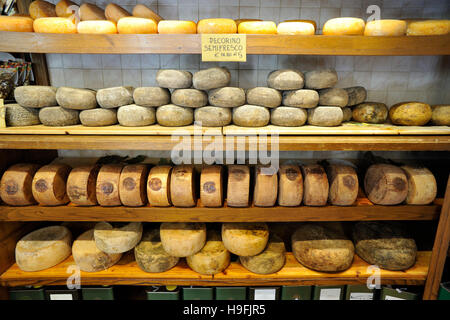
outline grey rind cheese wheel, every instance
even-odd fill
[[[280,70],[276,70],[271,72],[268,76],[267,81],[268,87],[273,88],[279,90],[295,90],[303,88],[304,84],[304,77],[303,73],[297,70],[291,69],[282,69]]]
[[[27,126],[36,125],[41,123],[39,119],[39,111],[38,109],[23,107],[18,104],[5,104],[6,111],[5,118],[7,127],[8,126],[14,127],[19,126]]]
[[[343,116],[343,122],[347,122],[352,120],[352,109],[348,107],[344,107],[346,108],[342,108]]]
[[[40,166],[35,164],[20,163],[10,166],[3,174],[0,181],[0,195],[2,200],[7,204],[13,206],[22,206],[34,204],[36,203],[32,193],[32,181],[35,174]]]
[[[141,106],[134,104],[123,106],[118,108],[117,114],[117,118],[120,125],[128,127],[135,127],[153,125],[156,121],[156,113],[155,108],[151,107],[147,107]]]
[[[53,107],[47,107],[40,109],[39,114],[39,118],[42,124],[46,126],[66,126],[75,125],[80,123],[79,112],[78,110],[67,109],[57,106]]]
[[[307,119],[307,111],[303,109],[294,107],[289,107],[281,106],[270,110],[271,115],[270,120],[271,124],[279,126],[293,127],[300,126],[304,125]]]
[[[143,227],[141,222],[137,222],[125,223],[125,226],[121,223],[116,226],[106,222],[101,222],[95,225],[94,234],[95,241],[97,248],[104,252],[111,254],[119,253],[123,253],[132,249],[140,242],[142,235]]]
[[[208,100],[207,94],[204,91],[195,89],[177,89],[172,92],[171,99],[172,104],[185,107],[196,108],[205,106],[207,104]]]
[[[273,168],[257,165],[255,168],[255,174],[254,199],[254,205],[264,207],[270,207],[275,205],[277,199],[278,185],[278,178],[277,171]]]
[[[342,123],[343,119],[343,113],[342,108],[333,106],[320,106],[312,109],[308,109],[308,124],[316,126],[321,126],[325,127],[338,126]]]
[[[81,111],[79,115],[80,120],[83,126],[94,127],[108,126],[112,125],[117,124],[118,119],[117,118],[117,110],[112,109],[94,108],[96,109],[85,110]]]
[[[156,107],[170,103],[170,92],[167,88],[155,87],[137,87],[133,92],[133,99],[135,103],[140,106],[147,107]]]
[[[366,100],[367,96],[367,92],[365,88],[361,86],[354,86],[356,87],[352,87],[344,88],[348,95],[348,101],[347,106],[353,106],[362,103]]]
[[[99,205],[104,206],[120,206],[121,204],[119,191],[120,179],[121,172],[124,167],[120,164],[104,164],[100,169],[98,173],[96,184],[96,194]]]
[[[314,71],[310,71],[305,73],[305,88],[314,89],[319,89],[330,88],[336,85],[338,81],[338,76],[335,70],[316,70]]]
[[[187,263],[191,269],[198,273],[206,275],[212,275],[217,274],[221,272],[227,268],[230,262],[230,253],[225,247],[218,232],[214,230],[208,230],[206,242],[202,249],[198,252],[193,255],[186,257]]]
[[[211,166],[206,166],[202,169],[200,179],[200,197],[202,204],[206,207],[221,207],[223,203],[223,167],[219,165],[209,165]]]
[[[151,206],[160,206],[165,207],[171,205],[170,192],[170,179],[172,168],[171,166],[154,166],[150,171],[147,180],[147,194],[148,200]]]
[[[59,87],[56,92],[56,98],[58,105],[64,108],[69,109],[81,110],[92,109],[97,107],[96,93],[94,90],[65,87]]]
[[[328,198],[329,202],[333,205],[344,206],[349,206],[353,204],[356,200],[358,194],[359,188],[358,177],[356,172],[354,168],[349,165],[331,164],[327,168],[327,175],[329,183],[329,194]]]
[[[209,103],[214,106],[221,107],[237,107],[246,104],[246,95],[244,89],[235,87],[223,87],[221,88],[214,89],[208,92],[209,99]]]
[[[122,86],[120,87],[115,87],[102,89],[98,90],[96,96],[98,104],[103,108],[109,109],[111,108],[115,108],[126,105],[133,104],[133,93],[134,87],[126,87]]]
[[[192,85],[192,75],[189,71],[170,69],[162,69],[157,72],[156,77],[156,81],[159,86],[165,88],[173,89],[182,88],[190,88]]]
[[[158,273],[167,271],[174,267],[178,262],[180,258],[169,255],[164,249],[161,242],[159,229],[151,229],[144,232],[140,242],[134,249],[134,253],[137,264],[140,269],[146,272],[154,273]]]
[[[254,105],[266,107],[270,108],[274,108],[280,106],[282,101],[282,97],[281,93],[277,90],[272,88],[262,87],[256,87],[247,90],[246,95],[248,105]]]
[[[250,168],[245,165],[229,165],[228,168],[227,193],[227,206],[234,207],[246,207],[249,205],[250,179]]]
[[[269,123],[270,119],[270,113],[268,109],[264,107],[253,105],[244,105],[239,107],[233,108],[233,123],[236,125],[246,127],[261,127],[265,126]]]
[[[203,223],[172,223],[166,222],[161,224],[160,229],[160,234],[161,242],[165,251],[169,254],[176,257],[185,257],[194,255],[202,249],[205,244],[206,238],[206,225]]]
[[[283,92],[283,105],[291,107],[306,108],[313,108],[317,106],[319,102],[319,95],[316,90],[305,89],[296,90],[288,91]]]
[[[396,271],[405,270],[415,265],[417,249],[415,241],[407,235],[405,231],[395,224],[386,222],[358,222],[353,229],[353,239],[355,243],[356,254],[371,265],[376,265],[383,269]]]
[[[326,205],[328,197],[329,189],[329,185],[326,173],[324,169],[321,165],[315,164],[301,166],[302,173],[304,182],[304,188],[303,201],[304,205],[311,206],[322,206]]]
[[[269,236],[269,231],[266,223],[244,223],[222,223],[222,240],[225,246],[230,252],[239,256],[253,256],[262,252],[266,246]]]
[[[147,202],[147,190],[146,188],[147,184],[148,166],[144,164],[131,164],[124,166],[120,174],[119,187],[119,195],[120,201],[123,205],[127,206],[136,207],[145,205]]]
[[[173,104],[168,104],[170,105],[166,105],[158,107],[156,113],[156,117],[158,124],[169,127],[186,126],[192,124],[194,119],[194,113],[192,108],[177,106]]]
[[[436,197],[437,191],[437,186],[435,178],[431,171],[424,167],[406,165],[401,167],[405,173],[408,181],[408,194],[406,198],[406,204],[422,205],[426,205],[432,203]]]
[[[59,205],[68,204],[69,199],[66,193],[66,181],[71,170],[70,166],[63,164],[51,164],[41,167],[34,175],[32,185],[33,198],[41,205],[55,206]]]
[[[196,72],[193,76],[192,80],[194,88],[202,90],[209,90],[217,88],[224,87],[228,86],[231,80],[231,75],[228,69],[223,67],[215,67]]]
[[[436,105],[432,106],[432,116],[431,120],[432,124],[440,126],[450,126],[450,105]]]
[[[319,90],[319,105],[326,106],[335,106],[343,108],[343,107],[347,106],[348,102],[348,95],[346,90],[338,88],[328,88],[330,89],[325,89]]]
[[[285,164],[280,166],[279,171],[279,179],[278,202],[279,206],[298,206],[302,202],[303,194],[303,179],[301,171],[298,165],[294,165]]]
[[[399,167],[388,164],[376,164],[369,167],[365,175],[364,184],[365,193],[370,201],[376,204],[385,205],[394,205],[399,204],[405,200],[408,194],[408,183],[407,178],[403,170]]]
[[[292,251],[294,256],[300,263],[306,267],[317,271],[326,272],[338,272],[346,270],[351,266],[354,256],[354,244],[345,235],[340,224],[336,223],[308,223],[300,226],[292,235]]]
[[[72,255],[75,262],[81,271],[88,272],[96,272],[108,269],[119,261],[122,257],[122,253],[109,254],[98,249],[95,242],[94,233],[94,229],[91,229],[81,234],[73,243],[72,250]]]
[[[232,110],[229,108],[218,107],[212,106],[207,106],[195,109],[194,116],[195,122],[201,122],[203,127],[216,127],[225,126],[230,124],[232,120]]]
[[[284,243],[282,239],[276,235],[271,235],[265,248],[260,254],[253,256],[241,256],[239,259],[241,264],[248,270],[254,273],[259,274],[271,274],[279,271],[284,266],[286,258],[285,257],[285,251],[286,251]]]
[[[54,106],[58,105],[56,98],[56,92],[57,88],[49,86],[30,85],[28,86],[20,86],[15,88],[14,92],[14,96],[17,103],[23,107],[40,108]]]
[[[181,207],[191,207],[195,206],[196,202],[195,174],[195,170],[193,165],[178,165],[173,168],[171,173],[170,182],[170,194],[171,201],[174,206]]]
[[[71,246],[72,236],[70,232],[66,227],[60,226],[51,226],[36,230],[26,235],[18,241],[15,250],[15,259],[17,264],[20,269],[27,272],[31,272],[43,270],[50,268],[60,263],[70,256],[71,252]]]
[[[353,120],[358,122],[380,124],[385,122],[388,116],[388,109],[384,103],[370,102],[364,102],[353,107],[352,116]]]
[[[389,117],[393,124],[399,125],[412,126],[420,126],[424,125],[430,121],[432,117],[432,109],[428,104],[419,102],[403,102],[393,105],[389,110]]]
[[[100,166],[83,166],[77,167],[72,169],[68,177],[66,184],[66,191],[69,198],[71,202],[77,205],[84,206],[91,206],[97,204],[96,191],[96,183],[99,167]]]

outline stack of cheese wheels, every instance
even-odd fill
[[[28,9],[30,16],[33,20],[35,20],[39,18],[50,17],[56,17],[55,5],[49,2],[41,0],[38,0],[31,2]]]
[[[229,165],[228,168],[227,191],[227,205],[231,207],[247,207],[249,204],[250,180],[250,168],[245,165]]]
[[[279,23],[277,27],[277,33],[283,35],[314,35],[315,33],[315,25],[309,22],[299,21],[286,21]]]
[[[235,21],[231,19],[225,19],[222,18],[218,19],[203,19],[197,22],[197,33],[201,34],[205,33],[206,34],[228,34],[237,32],[237,26]]]
[[[105,8],[105,15],[106,19],[112,21],[117,24],[120,19],[122,18],[131,16],[131,14],[123,8],[118,5],[113,3],[109,3]]]
[[[34,175],[40,166],[35,164],[24,164],[22,163],[13,165],[4,172],[0,182],[0,194],[1,198],[6,204],[14,206],[21,206],[30,205],[36,203],[32,193],[32,183]]]
[[[394,205],[399,204],[405,200],[408,194],[408,181],[404,171],[400,168],[396,166],[388,164],[374,164],[369,167],[365,175],[364,182],[364,188],[367,196],[370,201],[376,204],[385,205]]]
[[[157,23],[154,19],[150,19],[135,17],[122,17],[117,23],[117,30],[119,34],[153,34],[157,33]]]
[[[77,28],[78,33],[85,34],[116,34],[117,32],[117,27],[115,23],[111,21],[107,20],[90,20],[86,21],[82,21],[78,23]]]
[[[436,197],[437,191],[437,186],[435,178],[431,171],[425,167],[405,165],[401,167],[405,173],[408,181],[408,193],[406,199],[406,204],[425,205],[432,203]]]
[[[152,10],[146,6],[142,4],[138,4],[133,8],[132,13],[132,15],[135,17],[150,19],[154,19],[158,24],[159,22],[164,19]]]
[[[254,206],[268,207],[273,206],[276,202],[277,198],[278,186],[278,179],[277,172],[276,168],[263,166],[258,165],[255,169],[255,176],[254,199]]]
[[[365,25],[364,34],[366,36],[401,36],[405,35],[406,31],[406,22],[402,20],[391,20],[374,20],[370,21]]]
[[[444,35],[450,33],[450,20],[426,20],[420,21],[410,21],[407,25],[406,35],[411,36],[417,36],[438,35]]]
[[[89,3],[82,3],[79,9],[80,20],[82,21],[99,20],[106,20],[106,18],[103,10],[99,7],[93,4]]]
[[[222,166],[218,165],[211,165],[203,168],[201,172],[200,181],[200,197],[202,204],[206,207],[221,207],[223,203],[223,170]]]
[[[33,21],[34,20],[29,17],[17,16],[0,16],[0,31],[26,32],[33,32]]]
[[[301,204],[303,196],[303,179],[301,171],[299,166],[291,164],[285,164],[280,166],[279,171],[279,178],[278,201],[279,206],[297,206]]]
[[[72,16],[76,14],[76,9],[78,6],[77,4],[69,0],[60,0],[55,6],[55,11],[57,16],[59,17],[63,17],[67,18]]]
[[[365,24],[364,20],[359,18],[345,17],[340,18],[334,18],[327,21],[326,22],[323,27],[323,35],[364,35]]]
[[[58,17],[49,17],[47,18],[41,18],[34,20],[33,27],[34,31],[38,33],[59,33],[70,34],[77,33],[77,26],[72,20],[68,18]]]
[[[95,165],[91,166],[82,166],[72,169],[67,180],[66,186],[67,188],[67,194],[71,202],[77,205],[84,206],[91,206],[97,204],[96,189],[96,182],[98,174],[100,167]]]
[[[355,170],[352,166],[348,165],[338,164],[330,164],[327,168],[327,175],[329,183],[329,194],[328,198],[329,202],[333,205],[345,206],[349,206],[353,204],[356,200],[358,194],[359,188],[358,178],[357,174]]]
[[[161,34],[196,34],[197,32],[197,26],[195,22],[194,21],[172,20],[161,20],[158,24],[158,33]]]
[[[230,252],[239,256],[254,256],[262,252],[266,246],[269,238],[269,231],[266,223],[222,223],[222,240],[225,246]]]
[[[105,222],[101,222],[95,225],[94,234],[95,241],[97,248],[104,252],[111,254],[123,253],[132,249],[140,242],[142,236],[143,228],[142,223],[138,222],[124,223],[118,223],[112,224]]]
[[[327,202],[329,189],[329,185],[326,173],[324,169],[321,165],[318,164],[302,165],[301,167],[304,181],[304,186],[303,203],[308,206],[324,206]]]
[[[117,206],[121,205],[119,190],[120,181],[120,177],[123,166],[119,164],[106,164],[101,167],[98,173],[96,185],[96,194],[98,203],[102,206]]]
[[[143,164],[133,164],[124,166],[120,174],[119,185],[119,196],[120,200],[123,205],[128,206],[136,207],[145,205],[147,202],[147,188],[146,190],[148,171],[148,166]]]
[[[195,168],[191,165],[181,165],[173,167],[171,175],[170,180],[170,197],[173,205],[179,207],[191,207],[195,206],[196,202],[195,184]]]
[[[28,234],[18,241],[15,250],[15,259],[17,264],[20,269],[27,272],[31,272],[43,270],[50,268],[60,263],[70,256],[71,252],[71,246],[72,236],[70,232],[66,227],[60,226],[51,226],[36,230]]]
[[[170,255],[177,257],[186,257],[194,255],[202,249],[205,244],[206,238],[206,225],[203,223],[162,223],[160,227],[160,234],[161,242],[165,251]]]
[[[277,34],[277,25],[272,21],[247,21],[239,23],[238,28],[238,33],[243,34]]]
[[[171,205],[170,192],[170,180],[172,168],[171,166],[155,166],[150,170],[147,181],[147,194],[148,200],[151,206],[164,207]]]
[[[32,191],[34,199],[40,204],[43,205],[54,206],[66,204],[70,201],[66,193],[66,181],[71,170],[70,166],[63,164],[50,164],[42,167],[35,173],[32,184]]]
[[[276,235],[270,235],[269,239],[265,248],[262,252],[254,256],[241,256],[239,259],[241,264],[248,270],[254,273],[259,274],[271,274],[277,272],[284,266],[286,258],[285,257],[285,253],[286,251],[284,243],[282,239]]]

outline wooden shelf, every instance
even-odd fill
[[[183,259],[172,269],[163,273],[147,273],[139,269],[132,255],[126,255],[119,263],[104,271],[91,273],[81,272],[81,285],[181,285],[188,286],[192,285],[199,286],[256,286],[279,285],[323,285],[346,284],[363,284],[373,274],[366,269],[370,266],[356,255],[351,268],[343,272],[335,273],[326,273],[318,272],[308,269],[300,264],[291,253],[287,253],[285,266],[278,272],[270,275],[259,275],[250,272],[237,262],[232,262],[228,268],[223,272],[213,276],[201,275],[191,270]],[[75,264],[72,257],[54,267],[46,270],[34,272],[24,272],[15,264],[0,276],[0,285],[6,286],[41,285],[66,285],[67,279],[70,275],[68,267]],[[426,279],[431,255],[430,251],[418,252],[416,264],[411,268],[405,271],[395,271],[381,270],[381,284],[410,285],[422,285]]]
[[[162,54],[201,54],[201,38],[199,34],[189,35],[125,35],[121,34],[111,35],[76,34],[52,34],[17,32],[8,32],[2,31],[0,35],[0,51],[11,52],[54,53],[126,54],[143,54],[147,53]],[[247,35],[247,54],[337,55],[450,55],[450,36],[423,36],[377,37],[355,36],[325,36],[321,35],[307,36],[279,35]]]
[[[355,206],[343,207],[336,206],[314,207],[303,206],[297,207],[265,207],[233,208],[225,206],[221,208],[205,208],[199,201],[197,206],[192,208],[162,207],[105,207],[96,206],[92,207],[80,207],[70,204],[66,206],[49,207],[37,206],[16,207],[0,205],[0,221],[114,221],[169,222],[281,222],[308,221],[351,221],[374,220],[433,220],[439,217],[443,199],[437,199],[432,205],[420,206],[407,205],[389,206],[372,205],[366,198],[359,198]]]

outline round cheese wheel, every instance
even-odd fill
[[[170,194],[170,178],[172,167],[170,166],[155,166],[150,170],[147,181],[147,194],[148,200],[151,206],[165,207],[171,205]]]
[[[393,124],[399,125],[414,126],[420,126],[424,125],[430,121],[432,116],[432,110],[429,104],[418,102],[402,102],[394,105],[389,109],[389,117]]]
[[[277,34],[277,26],[275,22],[271,21],[247,21],[239,23],[238,29],[238,33],[243,34]]]
[[[281,22],[300,22],[312,24],[314,27],[314,29],[317,29],[317,25],[315,21],[314,20],[302,19],[289,19]]]
[[[326,106],[337,106],[342,108],[348,105],[348,95],[346,90],[339,88],[330,88],[328,89],[323,89],[319,90],[319,105]]]
[[[197,26],[197,33],[201,34],[205,33],[206,34],[231,34],[237,32],[237,27],[236,22],[232,19],[214,18],[216,19],[202,19],[198,21]]]
[[[145,205],[147,202],[146,187],[148,171],[148,167],[143,164],[132,164],[124,166],[122,170],[120,175],[119,186],[119,194],[120,200],[123,205],[128,206],[136,207]]]
[[[278,178],[276,170],[272,168],[258,165],[255,169],[255,174],[254,201],[255,206],[267,207],[274,206],[276,202],[277,198],[278,186]]]
[[[406,199],[406,204],[421,205],[426,205],[432,203],[436,197],[437,191],[437,187],[436,180],[434,176],[430,170],[424,167],[406,165],[401,167],[404,171],[406,175],[408,182],[408,193]]]
[[[81,270],[87,272],[96,272],[108,269],[119,261],[122,257],[122,253],[109,254],[98,249],[95,242],[94,233],[94,229],[91,229],[81,234],[73,243],[72,250],[72,255],[75,262],[80,269]]]
[[[170,194],[171,201],[174,206],[181,207],[192,207],[196,205],[195,180],[195,171],[193,165],[177,165],[172,170],[170,181]]]
[[[56,92],[56,100],[59,106],[68,109],[82,110],[89,109],[97,108],[96,93],[94,90],[65,87],[59,87]]]
[[[450,105],[435,105],[431,107],[432,109],[432,116],[431,120],[432,124],[440,126],[450,126]]]
[[[171,97],[170,92],[167,88],[153,87],[139,87],[134,89],[133,94],[133,99],[136,104],[140,106],[149,107],[156,107],[168,104],[170,103],[170,99]]]
[[[352,109],[349,107],[344,107],[346,108],[342,108],[343,116],[343,122],[347,122],[352,120]]]
[[[15,250],[15,259],[18,267],[22,270],[28,272],[41,271],[52,267],[60,263],[70,256],[71,252],[71,246],[72,236],[70,232],[66,227],[60,226],[51,226],[36,230],[26,235],[18,241]]]
[[[143,227],[141,222],[119,223],[112,224],[105,222],[100,222],[95,225],[94,233],[95,243],[98,249],[106,253],[111,254],[123,253],[132,249],[140,242],[142,235]]]
[[[364,185],[365,192],[369,200],[375,204],[386,205],[395,205],[404,201],[408,194],[408,183],[407,178],[403,170],[396,166],[388,164],[377,164],[370,166],[365,174]]]
[[[324,169],[321,165],[315,164],[301,166],[304,183],[303,201],[304,205],[311,206],[325,206],[327,202],[329,190],[329,184],[326,173]]]
[[[199,108],[195,109],[194,114],[194,119],[197,124],[200,123],[204,127],[218,127],[225,126],[230,124],[232,120],[232,112],[230,108],[226,108],[211,106],[206,106]]]
[[[244,19],[236,19],[234,20],[237,26],[241,23],[243,22],[252,21],[263,21],[260,19],[248,19],[242,18]]]
[[[304,109],[293,107],[289,107],[281,106],[276,108],[271,109],[271,113],[270,120],[271,124],[279,126],[295,127],[304,125],[307,119],[307,111]]]
[[[35,164],[20,163],[10,166],[3,174],[0,181],[0,195],[2,200],[7,204],[13,206],[22,206],[34,204],[36,203],[32,193],[32,182],[34,175],[40,166]]]
[[[135,17],[122,17],[117,23],[117,29],[119,34],[157,34],[157,22],[152,19],[141,18]]]
[[[228,69],[224,67],[215,67],[202,70],[195,72],[192,79],[194,88],[202,90],[208,90],[228,86],[231,80],[231,75]]]
[[[290,107],[304,108],[308,109],[309,108],[314,108],[318,105],[319,101],[319,95],[317,91],[308,89],[299,89],[301,90],[284,91],[282,97],[282,101],[283,105]]]
[[[126,17],[130,17],[131,15],[128,11],[118,5],[113,3],[109,3],[105,8],[105,15],[106,19],[112,21],[117,24],[120,19]]]
[[[5,110],[6,108],[5,117],[6,125],[14,127],[15,126],[28,126],[33,125],[40,124],[39,115],[39,109],[23,107],[18,104],[5,104]]]
[[[136,17],[142,18],[151,19],[155,20],[157,23],[164,19],[152,10],[146,6],[142,4],[138,4],[133,8],[132,13],[132,15]]]
[[[96,189],[96,194],[98,203],[102,206],[120,206],[121,204],[119,190],[120,181],[120,177],[123,166],[118,164],[106,164],[101,167],[98,174],[97,178]]]
[[[212,166],[207,166],[202,169],[200,179],[200,197],[202,204],[206,207],[221,207],[223,203],[223,173],[222,166],[218,165],[210,165]]]
[[[104,10],[94,4],[88,3],[82,3],[79,9],[80,21],[101,20],[107,20],[104,13]],[[94,25],[90,24],[90,26],[95,26],[95,23]],[[85,33],[89,33],[91,32],[87,32]]]
[[[263,251],[267,244],[269,236],[269,232],[267,224],[262,222],[256,223],[250,223],[245,222],[241,223],[222,223],[222,240],[225,246],[230,252],[239,256],[255,256]]]
[[[96,98],[99,105],[103,108],[116,108],[121,106],[128,105],[133,103],[133,93],[134,87],[129,87],[122,86],[118,87],[114,87],[101,89],[97,91]]]
[[[306,22],[282,22],[278,24],[277,29],[277,33],[283,35],[314,35],[315,33],[315,28],[313,24]]]
[[[204,91],[195,89],[177,89],[172,92],[171,98],[171,102],[176,105],[185,107],[196,108],[205,106],[207,104],[208,100],[207,94]]]
[[[265,248],[262,252],[254,256],[243,256],[239,258],[240,263],[248,270],[254,273],[259,274],[270,274],[278,272],[284,266],[286,258],[285,257],[285,253],[286,251],[284,243],[282,239],[276,235],[271,235]]]
[[[196,34],[197,32],[197,26],[195,22],[193,21],[171,20],[161,20],[158,24],[158,33],[161,34]]]
[[[331,164],[327,168],[327,175],[329,183],[329,193],[328,198],[329,202],[333,205],[344,206],[348,206],[353,205],[356,200],[358,194],[359,188],[358,177],[356,172],[354,168],[349,165]]]
[[[206,225],[203,223],[170,223],[166,222],[161,224],[160,229],[160,237],[163,248],[169,254],[176,257],[186,257],[194,255],[204,247],[206,240]]]
[[[308,124],[316,126],[321,126],[325,127],[334,126],[338,126],[342,123],[343,119],[343,113],[342,108],[333,106],[319,106],[315,108],[308,109]]]
[[[281,93],[277,90],[272,88],[262,87],[257,87],[249,89],[246,93],[247,103],[251,105],[255,105],[264,107],[273,108],[280,106],[282,101],[282,97]]]
[[[145,107],[133,104],[124,106],[118,108],[117,114],[117,118],[120,125],[125,126],[131,127],[146,126],[154,124],[156,121],[156,113],[155,108],[149,107]]]
[[[278,201],[279,206],[298,206],[301,204],[303,196],[303,179],[301,171],[299,166],[295,165],[286,164],[280,166],[279,171],[279,178]]]
[[[96,109],[85,110],[81,111],[79,115],[80,120],[83,126],[93,127],[106,126],[114,125],[118,122],[116,109],[94,108]]]
[[[116,34],[117,32],[117,28],[115,23],[111,21],[107,20],[90,20],[86,21],[82,21],[78,23],[77,28],[78,33],[85,34]]]
[[[157,72],[156,77],[156,81],[160,87],[172,89],[186,88],[190,88],[192,85],[192,74],[188,71],[183,70],[167,69],[162,69]]]
[[[330,88],[336,85],[338,81],[338,76],[335,70],[316,70],[310,71],[305,73],[305,88],[312,89],[319,89]]]
[[[208,96],[209,102],[212,106],[223,107],[237,107],[245,104],[246,100],[246,97],[244,89],[235,87],[224,87],[215,89],[209,91]]]
[[[334,18],[329,20],[324,24],[322,33],[325,35],[364,35],[365,24],[364,20],[359,18],[345,17],[340,18]]]
[[[169,127],[186,126],[192,124],[194,119],[194,113],[192,108],[178,106],[173,104],[167,104],[169,105],[164,105],[157,108],[156,113],[156,117],[158,124]]]
[[[416,36],[439,35],[444,35],[450,33],[450,20],[424,20],[422,21],[413,21],[409,22],[407,26],[406,35],[411,36]]]
[[[303,73],[297,70],[293,69],[283,69],[279,70],[272,71],[268,76],[267,81],[268,86],[275,89],[280,90],[295,90],[303,88],[304,84],[304,77]]]
[[[387,106],[383,103],[371,102],[366,102],[359,104],[354,107],[352,113],[352,119],[358,122],[369,123],[384,123],[388,116],[388,110]]]
[[[198,273],[206,275],[212,275],[217,274],[223,271],[227,268],[230,263],[230,253],[225,247],[218,232],[214,230],[208,230],[207,235],[206,242],[202,249],[198,252],[193,255],[186,257],[187,263],[191,269]]]
[[[75,125],[80,123],[79,115],[79,111],[77,110],[66,109],[58,106],[59,107],[47,107],[40,109],[39,114],[39,118],[41,123],[46,126],[66,126]]]
[[[56,16],[60,17],[64,17],[66,18],[70,17],[75,14],[76,14],[75,6],[77,7],[79,6],[75,3],[69,0],[60,0],[55,6],[55,8]],[[70,7],[73,6],[72,8]]]
[[[96,183],[99,167],[97,166],[81,166],[72,169],[68,177],[66,184],[67,190],[67,194],[71,202],[77,205],[84,206],[88,206],[97,205],[96,190]]]
[[[15,16],[0,16],[0,31],[24,32],[33,32],[33,21],[34,20],[29,17]]]
[[[41,0],[36,0],[32,2],[31,2],[28,9],[30,16],[33,20],[35,20],[39,18],[50,17],[56,17],[55,5],[49,2]]]
[[[365,88],[361,86],[354,86],[356,87],[352,87],[344,88],[344,89],[347,93],[348,97],[348,101],[347,106],[353,106],[362,103],[366,100],[367,94],[367,92]]]
[[[40,204],[43,205],[53,206],[67,204],[69,201],[66,191],[66,182],[71,169],[68,165],[62,164],[50,164],[42,167],[35,173],[32,184],[32,191],[34,199]]]
[[[57,106],[56,95],[57,88],[49,86],[29,85],[27,86],[19,86],[14,89],[14,97],[18,104],[24,107],[35,108],[39,108]]]
[[[168,254],[164,249],[161,242],[160,233],[160,229],[151,229],[144,232],[140,242],[134,249],[134,253],[137,264],[140,269],[146,272],[157,273],[163,272],[167,271],[175,266],[179,262],[179,257],[175,257]]]
[[[268,109],[264,107],[253,105],[249,105],[247,104],[239,107],[233,108],[233,123],[236,125],[246,127],[261,127],[265,126],[269,123],[270,119],[270,113]]]
[[[397,20],[389,19],[383,20],[373,20],[366,23],[364,31],[364,36],[401,36],[405,35],[406,31],[406,22],[402,20]]]
[[[227,206],[232,207],[247,207],[249,204],[250,177],[250,168],[245,165],[229,165],[228,168],[227,193]]]

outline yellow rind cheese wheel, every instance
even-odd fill
[[[29,17],[19,16],[0,16],[0,31],[24,32],[33,32],[33,21],[34,20]]]
[[[365,21],[359,18],[346,17],[341,18],[334,18],[329,20],[324,24],[323,29],[323,35],[364,35]]]
[[[105,20],[92,20],[88,21],[83,21],[79,22],[77,27],[78,33],[91,34],[116,34],[117,32],[117,28],[115,23],[111,21]]]
[[[157,34],[157,22],[152,19],[141,18],[135,17],[124,17],[119,20],[117,24],[117,29],[119,34]]]
[[[237,26],[235,21],[231,19],[219,19],[203,19],[197,22],[197,33],[202,34],[202,33],[209,34],[231,34],[237,32]]]
[[[277,25],[272,21],[248,21],[244,22],[241,22],[238,27],[238,33],[243,34],[277,34]]]
[[[314,35],[315,33],[315,28],[313,24],[306,22],[283,22],[277,25],[277,32],[278,34],[289,35]]]
[[[195,22],[193,21],[171,20],[163,20],[158,23],[158,33],[161,34],[196,34],[197,32],[197,26]]]
[[[55,17],[51,17],[47,18],[41,18],[34,20],[33,27],[35,32],[40,33],[57,33],[70,34],[77,33],[77,27],[75,23],[71,19],[67,18]]]
[[[387,20],[374,20],[369,22],[365,25],[364,34],[366,36],[401,36],[405,35],[406,31],[406,22],[402,20],[385,19]]]

